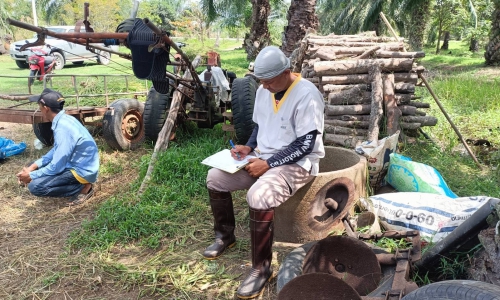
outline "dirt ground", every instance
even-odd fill
[[[16,299],[104,299],[109,300],[122,299],[171,299],[158,296],[145,296],[143,291],[149,287],[134,286],[126,286],[103,266],[103,257],[89,257],[79,253],[69,253],[65,243],[71,232],[80,227],[84,220],[92,218],[99,204],[114,195],[122,192],[137,178],[136,171],[129,162],[147,154],[147,150],[141,149],[131,152],[122,152],[109,150],[101,151],[101,165],[107,161],[122,162],[123,170],[119,176],[107,176],[101,174],[96,185],[96,194],[90,201],[81,206],[69,208],[65,205],[67,198],[44,198],[32,196],[27,189],[18,185],[15,174],[20,171],[23,165],[40,157],[50,148],[36,150],[32,144],[36,138],[30,125],[0,122],[0,136],[19,142],[25,141],[28,146],[24,153],[0,161],[0,299],[11,300]],[[146,261],[162,251],[141,250],[132,246],[126,248],[114,247],[105,259],[131,264]],[[234,251],[220,262],[227,266],[226,273],[245,273],[240,254]],[[280,261],[293,249],[293,245],[275,245],[273,264],[277,273]],[[276,279],[274,279],[259,299],[276,299]],[[204,296],[188,295],[187,299],[220,299],[220,296]],[[241,226],[236,233],[238,237],[245,237],[249,234]],[[98,144],[105,142],[95,137]],[[228,294],[234,294],[230,287]],[[217,295],[218,291],[208,291]]]

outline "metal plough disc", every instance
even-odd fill
[[[279,293],[277,299],[280,300],[302,300],[306,299],[325,300],[335,299],[338,300],[363,300],[354,289],[341,279],[326,273],[311,273],[296,277],[286,284]]]
[[[354,238],[343,236],[330,236],[317,242],[307,253],[304,259],[303,266],[303,274],[316,273],[328,273],[344,281],[350,286],[357,291],[358,295],[365,296],[377,288],[382,275],[380,265],[373,251],[363,242]]]

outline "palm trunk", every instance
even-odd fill
[[[471,38],[469,49],[469,51],[473,52],[475,53],[479,51],[479,42],[477,38]]]
[[[288,25],[283,29],[285,30],[282,42],[282,51],[289,57],[298,44],[304,37],[308,28],[311,28],[315,30],[319,27],[319,22],[315,10],[316,0],[292,0],[287,15]]]
[[[411,12],[411,29],[409,32],[409,44],[412,51],[422,51],[424,44],[424,36],[426,28],[427,23],[430,15],[431,2],[430,0],[421,1],[421,5],[416,5],[415,9]]]
[[[492,17],[492,27],[490,31],[489,39],[489,43],[486,47],[485,58],[487,65],[500,65],[500,3],[495,2],[495,10]]]
[[[443,43],[441,47],[441,50],[448,50],[449,48],[450,33],[449,31],[445,31],[444,34]]]
[[[270,41],[270,36],[268,28],[268,17],[270,13],[270,7],[269,0],[251,0],[252,4],[252,25],[250,33],[245,37],[244,45],[247,55],[247,60],[253,60],[261,50],[265,47],[269,45]]]

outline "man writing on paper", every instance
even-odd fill
[[[208,171],[207,186],[209,192],[210,202],[214,218],[215,242],[204,250],[203,256],[208,259],[215,259],[221,255],[225,249],[234,246],[236,240],[234,233],[235,224],[231,191],[248,189],[246,198],[249,206],[251,241],[252,268],[249,274],[240,285],[237,292],[239,298],[247,299],[259,296],[262,292],[266,283],[272,276],[271,264],[272,254],[274,208],[290,198],[300,188],[312,180],[319,170],[319,159],[325,155],[322,139],[324,124],[324,101],[322,95],[314,85],[297,74],[291,73],[289,60],[278,47],[270,46],[263,49],[257,57],[254,66],[255,76],[260,79],[261,85],[257,91],[253,115],[253,120],[256,124],[251,136],[246,145],[237,145],[231,151],[233,158],[237,159],[237,152],[243,160],[252,151],[259,157],[251,159],[245,170],[230,174],[214,168]]]

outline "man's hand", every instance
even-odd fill
[[[230,151],[231,151],[231,156],[236,160],[241,160],[245,158],[251,151],[251,149],[249,146],[241,145],[236,145],[234,149],[233,147]],[[239,154],[239,158],[238,159],[237,153]]]
[[[24,185],[26,185],[30,183],[31,182],[31,178],[29,174],[29,172],[31,172],[30,168],[26,167],[24,167],[21,172],[17,173],[16,175],[18,179],[18,183]]]
[[[270,169],[270,168],[266,161],[261,159],[255,158],[253,158],[248,161],[250,162],[245,168],[245,169],[249,174],[251,176],[257,178],[264,174],[266,171]]]

